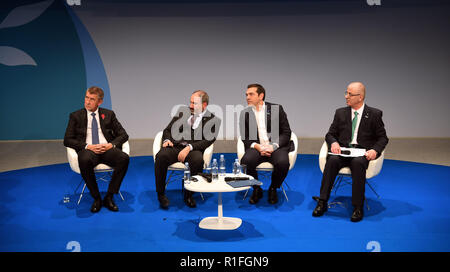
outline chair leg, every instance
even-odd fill
[[[169,169],[170,172],[168,177],[166,181],[165,188],[166,190],[167,188],[167,187],[170,182],[171,178],[174,173],[174,171],[170,170]]]
[[[369,187],[375,194],[377,197],[377,199],[380,199],[380,195],[376,192],[370,183],[366,180],[366,183]]]
[[[288,183],[286,181],[286,180],[282,183],[286,185],[289,190],[292,190]]]
[[[119,194],[122,200],[123,202],[124,200],[124,198],[119,189]]]
[[[249,190],[246,190],[245,194],[243,198],[244,201],[250,189],[248,189]]]
[[[288,203],[288,201],[289,201],[285,190],[284,187],[283,183],[281,187],[285,197]]]
[[[79,199],[77,203],[78,206],[80,202],[86,187],[86,182],[84,185],[81,193]]]

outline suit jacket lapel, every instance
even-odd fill
[[[104,116],[104,112],[102,108],[99,108],[99,112],[98,110],[99,116],[98,115],[99,120],[98,118],[100,125],[100,129],[101,127],[102,132],[106,131],[105,128],[104,120],[102,116]]]
[[[84,130],[83,129],[84,133],[84,137],[86,137],[88,124],[87,111],[84,107],[82,111],[82,115],[80,116],[81,120],[81,126],[82,126]]]
[[[361,118],[360,123],[358,128],[358,132],[363,131],[365,130],[368,123],[368,122],[370,115],[370,110],[368,106],[366,105],[365,104],[364,109]],[[360,134],[361,133],[358,133],[358,139]]]
[[[271,117],[272,119],[271,112],[271,106],[272,104],[268,102],[266,102],[266,107],[265,120],[266,130],[270,141],[271,127]]]

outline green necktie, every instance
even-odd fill
[[[356,110],[354,114],[355,114],[355,115],[352,121],[352,131],[351,142],[353,141],[355,129],[357,124],[358,118],[358,113]]]

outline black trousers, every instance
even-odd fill
[[[156,191],[159,193],[165,193],[165,186],[168,168],[172,164],[178,162],[178,153],[185,147],[162,147],[156,155],[155,164],[155,175]],[[203,152],[196,150],[194,151],[190,151],[186,157],[184,161],[189,163],[190,171],[192,176],[197,174],[203,172],[203,167],[204,163],[203,158]]]
[[[262,156],[257,150],[253,148],[248,148],[241,160],[241,164],[247,165],[247,174],[250,175],[256,179],[258,179],[256,168],[260,163],[267,162],[271,163],[274,167],[272,174],[271,183],[270,187],[276,188],[280,188],[289,171],[289,159],[288,152],[286,148],[281,148],[274,151],[271,155],[271,157]]]
[[[333,185],[338,174],[341,168],[345,167],[349,167],[351,171],[352,179],[352,206],[363,206],[364,202],[365,189],[366,177],[366,171],[368,167],[369,162],[365,156],[359,157],[344,157],[336,155],[329,155],[326,162],[321,183],[320,194],[320,200],[328,201]]]
[[[94,169],[97,165],[102,163],[112,167],[114,169],[113,174],[108,187],[108,193],[113,194],[117,194],[127,171],[129,163],[129,156],[118,148],[112,148],[111,149],[102,154],[97,154],[90,150],[84,149],[78,152],[78,160],[81,174],[89,190],[92,197],[96,199],[101,197],[99,191],[95,175]]]

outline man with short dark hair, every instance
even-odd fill
[[[325,138],[329,148],[333,155],[328,155],[326,164],[323,173],[318,203],[313,212],[314,217],[322,216],[328,209],[328,200],[335,180],[341,168],[346,167],[350,167],[352,176],[352,204],[354,208],[351,218],[351,222],[357,222],[363,220],[363,209],[366,178],[366,170],[370,161],[378,158],[388,142],[388,139],[382,118],[382,110],[367,106],[364,101],[366,92],[365,86],[360,82],[353,82],[348,85],[345,95],[347,107],[340,108],[336,110],[333,121]],[[341,147],[353,147],[366,149],[365,155],[358,157],[343,157],[338,155],[341,154]]]
[[[294,143],[290,140],[291,136],[291,131],[286,113],[281,105],[265,102],[266,91],[262,85],[258,84],[251,84],[247,86],[246,97],[248,107],[241,112],[239,122],[241,138],[245,147],[245,153],[241,160],[241,164],[247,165],[247,173],[257,179],[258,179],[256,168],[261,162],[270,162],[274,167],[272,174],[272,181],[268,191],[268,199],[269,203],[274,204],[278,202],[277,189],[281,186],[289,171],[289,160],[288,153],[294,149]],[[253,192],[248,203],[255,205],[264,194],[260,186],[253,186]]]
[[[118,208],[113,199],[113,195],[118,193],[119,189],[127,171],[129,162],[129,156],[121,150],[122,144],[128,140],[128,135],[125,130],[117,119],[113,111],[99,107],[103,101],[104,93],[102,89],[94,86],[89,88],[86,92],[85,97],[84,108],[71,113],[64,137],[64,146],[75,149],[78,155],[78,160],[81,174],[94,200],[94,202],[91,208],[91,212],[96,213],[101,209],[102,205],[113,211],[118,211]],[[101,163],[111,166],[114,170],[108,189],[106,196],[102,202],[95,175],[94,168]]]
[[[205,91],[197,90],[192,93],[189,107],[181,107],[168,125],[163,131],[162,142],[162,147],[158,153],[154,154],[155,158],[155,175],[156,189],[161,208],[166,209],[169,207],[169,200],[165,194],[165,185],[168,167],[172,164],[178,162],[188,162],[192,176],[202,172],[204,163],[203,158],[203,153],[216,139],[219,131],[221,120],[206,109],[209,102],[209,96]],[[196,207],[196,203],[193,197],[193,193],[184,189],[184,202],[189,207]]]

